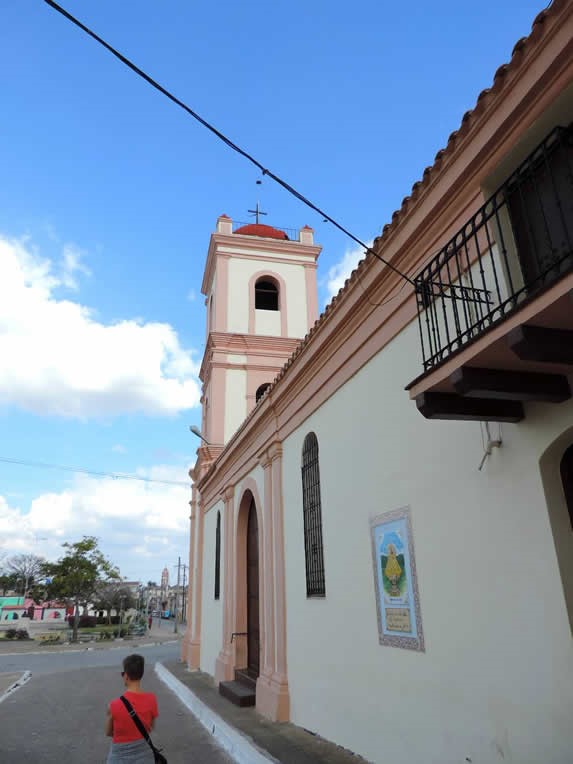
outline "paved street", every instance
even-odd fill
[[[120,674],[122,658],[134,649],[130,646],[125,648],[35,655],[0,655],[0,673],[30,670],[32,674],[30,681],[0,703],[0,761],[4,764],[17,764],[21,762],[75,764],[99,764],[105,761],[109,743],[103,732],[106,705],[111,698],[121,694],[122,686]],[[175,660],[180,652],[178,643],[144,648],[139,651],[146,657],[145,688],[157,693],[160,713],[153,738],[164,750],[170,764],[230,764],[230,760],[213,742],[209,734],[159,681],[153,670],[154,661]]]

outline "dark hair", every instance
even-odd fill
[[[133,654],[126,657],[123,661],[123,670],[130,680],[139,680],[143,677],[145,660],[143,656],[138,654]]]

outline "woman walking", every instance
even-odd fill
[[[148,733],[152,730],[155,719],[158,715],[157,702],[155,694],[146,692],[141,689],[141,682],[144,672],[144,659],[142,655],[133,654],[126,657],[123,662],[123,670],[121,674],[125,688],[123,696],[116,698],[109,704],[105,730],[106,734],[113,738],[106,764],[119,764],[125,762],[132,764],[152,764],[155,760],[153,752],[145,739],[142,735],[122,699],[126,699],[141,721]]]

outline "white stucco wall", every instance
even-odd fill
[[[247,411],[247,403],[246,399],[247,389],[247,372],[242,369],[227,369],[226,373],[225,388],[225,411],[224,434],[225,443],[228,441],[246,417]]]
[[[229,290],[227,311],[229,332],[247,333],[249,324],[249,281],[253,274],[265,270],[265,262],[263,258],[250,260],[246,259],[235,259],[231,257],[228,262],[229,273],[228,278]],[[277,274],[284,279],[286,287],[287,331],[288,337],[302,337],[306,334],[308,327],[305,271],[304,266],[298,264],[269,262],[268,267],[269,274]]]
[[[440,764],[514,762],[521,764],[567,764],[573,760],[573,652],[571,634],[539,468],[541,454],[562,431],[573,425],[573,403],[527,406],[527,418],[518,425],[503,425],[503,448],[494,451],[482,472],[476,470],[483,454],[479,423],[426,421],[402,388],[420,372],[417,328],[413,324],[354,377],[283,444],[287,602],[288,663],[292,721],[382,764]],[[411,509],[426,653],[379,645],[368,517],[408,505]],[[313,429],[319,440],[326,592],[325,600],[306,599],[302,501],[300,467],[303,438]]]
[[[267,336],[281,336],[281,311],[262,310],[255,310],[255,334]]]
[[[249,321],[249,300],[248,285],[251,275],[258,270],[255,263],[248,260],[238,260],[231,257],[228,262],[228,288],[227,321],[226,332],[248,333]]]
[[[202,592],[201,652],[200,661],[201,670],[214,676],[215,670],[215,662],[221,648],[222,630],[224,563],[224,541],[223,502],[220,502],[206,514],[204,520],[204,546]],[[215,552],[217,511],[221,511],[221,555],[220,578],[220,600],[214,600],[215,570]]]

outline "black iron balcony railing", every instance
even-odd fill
[[[573,126],[555,128],[501,186],[426,266],[415,279],[418,314],[424,369],[429,370],[482,333],[573,268]]]

